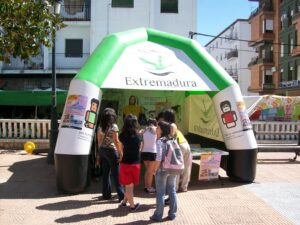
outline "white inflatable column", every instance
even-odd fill
[[[219,122],[220,128],[223,135],[225,144],[229,154],[227,164],[227,175],[237,181],[252,182],[255,178],[256,170],[257,148],[257,144],[247,112],[245,104],[238,85],[233,85],[221,91],[213,97],[213,100],[217,117]]]
[[[101,90],[95,85],[87,81],[81,80],[73,80],[71,82],[64,110],[61,120],[59,129],[59,133],[55,150],[55,163],[57,187],[60,190],[69,193],[78,193],[83,191],[87,185],[88,181],[89,159],[90,150],[97,122],[102,94]]]

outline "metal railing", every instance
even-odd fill
[[[271,121],[251,121],[251,122],[256,139],[258,143],[264,143],[268,142],[275,143],[297,143],[297,141],[299,137],[299,132],[300,126],[299,122],[285,122],[275,121],[277,122]]]
[[[90,21],[91,17],[91,7],[88,5],[84,5],[62,5],[61,7],[61,11],[60,15],[63,20],[66,21]]]
[[[49,139],[49,135],[51,127],[50,120],[44,119],[0,119],[0,140],[3,139]],[[268,141],[282,143],[296,143],[299,137],[299,132],[300,126],[299,122],[261,121],[251,121],[256,138],[259,143],[263,143]]]
[[[238,57],[238,50],[236,49],[234,49],[232,50],[226,54],[226,57],[229,61],[229,59]]]

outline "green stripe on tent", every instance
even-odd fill
[[[49,105],[50,106],[52,102],[51,97],[51,91],[0,91],[0,105],[4,105],[25,106],[45,106]],[[58,91],[57,94],[57,105],[64,105],[67,96],[67,92],[65,90],[64,92]]]
[[[152,29],[139,28],[124,32],[116,33],[106,37],[95,50],[79,73],[75,77],[75,79],[90,81],[101,88],[101,86],[109,73],[123,52],[128,46],[146,41],[150,41],[159,44],[164,45],[182,50],[204,73],[214,84],[220,91],[236,83],[217,62],[198,44],[194,41],[188,38]]]
[[[103,40],[94,51],[86,63],[83,67],[75,77],[74,79],[82,80],[86,80],[91,82],[100,87],[111,70],[116,62],[119,58],[127,46],[140,42],[147,41],[147,34],[145,28],[138,28],[140,29],[131,30],[126,32],[118,33],[113,34],[103,39]]]

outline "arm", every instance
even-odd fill
[[[162,143],[159,139],[156,144],[157,152],[156,159],[154,163],[154,175],[156,172],[159,168],[161,163],[162,157]]]
[[[172,137],[176,138],[177,129],[177,125],[174,123],[172,123],[171,126],[171,132],[170,133]]]
[[[102,139],[103,139],[101,130],[100,127],[97,131],[97,141],[98,147],[97,145],[98,149],[99,149],[102,143]]]
[[[119,139],[118,134],[118,132],[113,132],[113,141],[117,149],[119,156],[119,161],[121,161],[123,156],[123,146]]]
[[[144,146],[144,142],[142,140],[141,142],[139,151],[143,151]]]

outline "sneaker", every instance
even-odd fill
[[[124,203],[122,200],[119,204],[119,208],[120,207],[122,208],[127,207],[127,203]]]
[[[149,188],[145,188],[145,192],[148,193],[153,194],[151,193],[156,193],[156,192],[155,188],[151,187]]]
[[[162,222],[162,219],[159,219],[157,218],[153,216],[155,215],[151,216],[150,215],[150,220],[158,222]]]
[[[131,213],[132,212],[136,212],[135,211],[140,208],[140,203],[139,203],[135,204],[136,205],[132,208],[130,208]]]
[[[165,217],[168,219],[166,220],[172,220],[170,221],[175,220],[176,217],[174,216],[172,217],[170,216]]]

